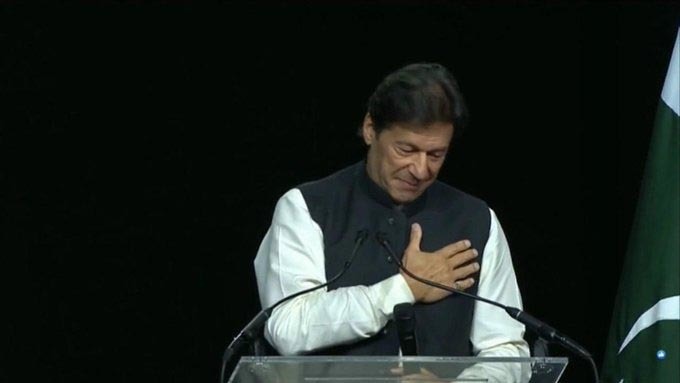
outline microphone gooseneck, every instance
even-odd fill
[[[376,236],[377,241],[387,250],[389,256],[405,274],[422,283],[476,300],[502,308],[506,313],[514,319],[520,322],[546,340],[559,344],[577,355],[588,360],[593,368],[596,382],[599,382],[597,369],[591,354],[583,347],[575,341],[560,333],[554,328],[534,317],[515,307],[507,306],[495,301],[473,294],[458,290],[453,288],[418,276],[414,274],[406,268],[393,250],[385,233],[379,231]]]
[[[343,265],[342,270],[325,283],[295,293],[283,298],[267,308],[260,311],[238,334],[230,343],[225,350],[222,359],[222,363],[220,371],[220,378],[219,383],[225,383],[226,367],[228,363],[240,348],[249,342],[257,338],[257,331],[262,328],[271,315],[274,309],[283,303],[299,296],[325,287],[338,280],[349,268],[358,253],[358,250],[368,237],[369,233],[367,230],[361,230],[357,232],[352,251],[349,257]]]

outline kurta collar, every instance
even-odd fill
[[[359,162],[357,171],[358,175],[358,181],[361,188],[369,197],[384,206],[394,210],[402,211],[407,217],[411,217],[421,211],[425,206],[428,194],[429,194],[429,188],[420,196],[417,199],[410,203],[399,205],[394,203],[389,194],[371,179],[368,174],[366,168],[366,160]]]

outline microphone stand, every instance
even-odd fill
[[[389,256],[399,267],[403,272],[412,278],[420,282],[443,290],[487,303],[502,309],[509,315],[516,320],[522,323],[547,341],[559,344],[572,352],[589,361],[593,370],[596,383],[599,382],[597,367],[590,353],[583,347],[573,340],[560,333],[554,328],[534,317],[515,307],[507,306],[495,301],[476,295],[465,292],[418,276],[409,271],[397,257],[386,237],[386,233],[379,232],[375,235],[377,240],[387,251]]]
[[[325,283],[317,286],[300,291],[289,296],[285,297],[269,307],[260,311],[239,333],[226,348],[223,354],[220,375],[219,383],[225,383],[226,375],[226,367],[233,356],[237,352],[246,344],[258,338],[258,332],[264,325],[271,315],[275,308],[283,303],[299,296],[325,287],[336,281],[347,271],[357,254],[360,247],[368,237],[368,231],[364,230],[360,230],[357,234],[350,257],[345,262],[341,271]]]

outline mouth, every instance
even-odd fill
[[[403,187],[405,189],[414,191],[419,189],[419,182],[411,182],[398,178],[397,179],[399,182]]]

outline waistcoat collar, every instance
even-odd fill
[[[365,159],[357,165],[356,171],[358,184],[362,191],[366,193],[369,197],[378,203],[390,209],[403,212],[407,217],[411,217],[424,209],[426,205],[427,197],[429,193],[429,187],[415,200],[409,203],[399,205],[394,203],[389,194],[371,179],[367,172]]]

